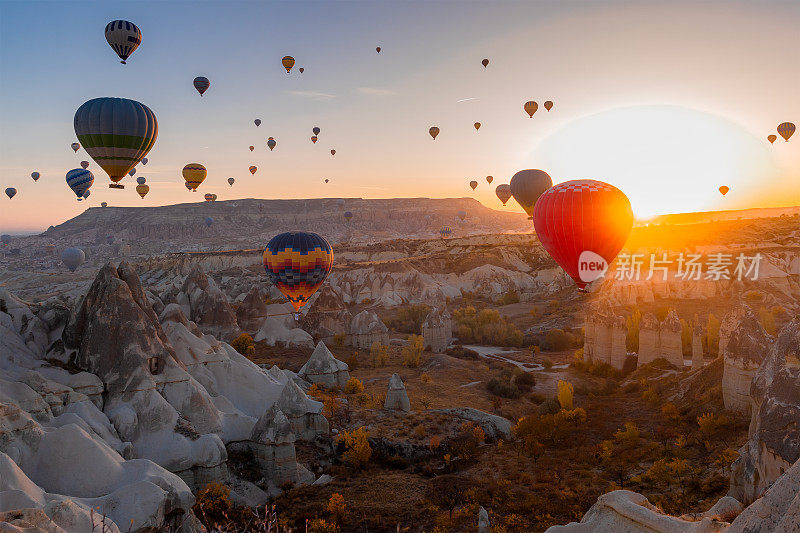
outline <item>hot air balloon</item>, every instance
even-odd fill
[[[250,172],[253,176],[257,171],[257,167],[255,166],[250,166],[249,169]]]
[[[321,131],[319,127],[315,127],[311,129],[314,135],[319,135],[320,131]]]
[[[214,220],[212,217],[206,217],[204,220],[205,225],[208,227],[209,227],[213,224]]]
[[[549,100],[547,101],[545,101],[544,104],[545,109],[549,112],[552,108],[553,106],[553,102]]]
[[[92,172],[84,169],[73,169],[66,174],[66,182],[76,195],[79,201],[83,199],[83,194],[90,188],[93,183],[94,179]]]
[[[439,231],[440,234],[443,239],[449,237],[452,232],[452,229],[448,226],[443,226]]]
[[[785,122],[778,125],[777,130],[779,135],[784,138],[787,143],[790,137],[792,136],[796,128],[794,124],[790,122]]]
[[[82,169],[87,169],[89,165],[89,162],[84,160],[80,162],[80,165]]]
[[[122,20],[115,20],[107,24],[105,31],[105,36],[108,43],[120,58],[122,64],[126,64],[127,59],[137,48],[141,42],[141,32],[137,26],[130,22]]]
[[[435,140],[438,135],[440,131],[440,130],[438,127],[434,126],[429,129],[429,133],[434,140]]]
[[[325,180],[324,178],[324,183],[326,183],[326,185],[329,181],[330,180],[326,178]]]
[[[336,152],[336,150],[335,149],[331,149],[330,152],[332,156],[335,156]]]
[[[193,189],[192,185],[188,182],[185,182],[184,184],[187,189],[191,191],[193,190]]]
[[[301,74],[304,72],[304,68],[302,67],[301,68],[300,66],[299,71]]]
[[[484,58],[481,62],[485,69],[488,66],[489,62],[490,61],[486,58]]]
[[[144,199],[150,189],[149,185],[143,184],[138,184],[136,187],[136,192],[140,195],[142,199]]]
[[[535,203],[542,193],[552,186],[552,179],[547,173],[541,170],[533,169],[528,169],[517,172],[510,181],[509,185],[512,195],[529,216],[532,220]]]
[[[462,221],[466,218],[467,215],[466,211],[462,210],[459,210],[457,214],[458,218]]]
[[[277,144],[273,137],[269,137],[267,143],[267,145],[271,152],[275,147],[276,145]]]
[[[542,194],[534,209],[534,224],[537,236],[544,247],[553,258],[572,278],[580,290],[584,290],[586,284],[599,278],[623,247],[631,231],[633,218],[630,202],[623,192],[608,183],[592,180],[572,180],[555,185]]]
[[[337,205],[340,207],[344,206],[345,202],[345,200],[341,198],[340,198],[336,200]]]
[[[773,134],[769,134],[767,138],[770,143],[772,144],[777,138],[777,136]]]
[[[138,176],[140,177],[136,178],[136,183],[140,184],[138,185],[143,185],[148,182],[147,181],[144,176]]]
[[[33,172],[31,173],[31,177],[34,181],[38,181],[38,180],[40,177],[40,173],[38,172]]]
[[[74,152],[77,152],[80,148],[80,144],[76,142],[77,143],[73,143],[70,145]]]
[[[91,195],[91,191],[90,190],[86,190],[83,194],[82,197],[84,200],[89,198],[88,197]]]
[[[255,146],[251,146],[249,147],[251,152],[257,148]]]
[[[195,192],[200,185],[207,177],[207,170],[202,164],[196,163],[188,163],[182,170],[182,175],[185,180],[186,186],[194,192]]]
[[[469,186],[470,186],[472,190],[475,190],[477,188],[478,184],[479,183],[475,180],[473,180],[469,182]]]
[[[376,48],[376,52],[379,53],[381,52],[381,47],[379,46],[377,47]]]
[[[724,185],[719,187],[719,191],[724,197],[729,191],[729,187]]]
[[[481,125],[481,123],[479,122],[475,122],[474,125],[474,129],[475,127],[476,131],[480,129]]]
[[[490,175],[486,177],[486,179],[487,183],[491,184],[493,180],[493,176]]]
[[[101,202],[101,207],[106,208],[108,204],[106,203],[108,202]]]
[[[128,175],[132,177],[136,174],[136,170],[135,168],[132,168],[128,171]]]
[[[197,90],[201,97],[207,90],[210,86],[210,82],[207,77],[202,76],[198,76],[193,80],[193,84],[196,90]]]
[[[294,65],[296,60],[292,57],[287,55],[283,57],[281,61],[284,68],[285,68],[287,73],[289,73],[291,69]]]
[[[511,198],[512,195],[509,184],[502,184],[497,186],[495,191],[497,196],[501,201],[504,207],[507,201]]]
[[[319,138],[315,135],[312,135],[314,136],[311,136],[311,140],[313,144],[317,144],[316,143],[318,139]]]
[[[106,97],[89,100],[77,110],[74,119],[74,128],[79,140],[89,154],[109,176],[112,182],[108,187],[123,189],[118,183],[152,148],[157,138],[158,126],[154,113],[146,106],[133,100]]]
[[[141,162],[143,165],[147,165],[148,161],[148,159],[147,157],[143,157],[141,161]]]
[[[11,199],[17,194],[17,190],[15,188],[11,187],[5,189],[5,194],[9,197],[7,198]]]
[[[523,106],[526,113],[532,118],[534,114],[538,109],[538,104],[534,101],[528,101]]]
[[[287,298],[298,313],[308,300],[319,288],[333,266],[334,255],[330,244],[319,234],[307,232],[286,232],[273,237],[263,251],[263,263],[266,273],[270,280]]]
[[[227,180],[227,181],[231,187],[234,184],[235,180],[235,178],[231,177],[230,176]]]
[[[212,194],[210,193],[206,193],[204,196],[204,198],[206,202],[210,202],[214,199]]]
[[[73,273],[79,266],[85,262],[86,258],[84,251],[78,248],[72,248],[72,247],[64,250],[61,255],[62,261],[68,268]]]
[[[350,222],[350,221],[353,217],[353,213],[350,211],[345,211],[343,215],[346,221],[346,222]]]
[[[262,122],[260,118],[259,120],[258,118],[254,120],[254,124],[258,127],[260,126]]]

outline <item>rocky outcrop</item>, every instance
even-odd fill
[[[485,508],[481,506],[479,509],[478,518],[478,533],[490,533],[490,525],[488,513]]]
[[[722,387],[724,404],[727,409],[746,414],[751,412],[750,389],[752,379],[765,357],[773,340],[766,332],[751,308],[743,303],[741,303],[724,317],[719,329],[719,353],[724,357],[724,369]]]
[[[384,404],[385,409],[402,411],[403,412],[408,412],[411,410],[410,403],[404,384],[399,374],[395,373],[391,377],[389,381],[388,388]]]
[[[452,340],[452,321],[450,316],[446,309],[441,313],[434,307],[429,313],[422,325],[422,334],[425,349],[438,353],[444,352]]]
[[[355,316],[350,325],[350,341],[353,347],[368,350],[376,342],[384,345],[388,345],[389,341],[388,329],[375,312],[368,310],[364,310]]]
[[[263,320],[260,328],[253,337],[256,342],[263,342],[270,346],[299,347],[311,348],[314,346],[312,336],[302,329],[294,327],[287,326],[288,319],[282,318],[274,318],[270,317]]]
[[[318,435],[328,433],[329,428],[328,420],[322,415],[323,403],[308,398],[304,391],[290,378],[286,383],[276,405],[288,420],[295,435],[302,440],[312,440]]]
[[[797,461],[792,467],[776,480],[768,490],[761,497],[746,508],[732,523],[728,533],[746,533],[795,532],[800,530],[800,461]]]
[[[320,341],[317,345],[309,359],[298,373],[299,377],[309,382],[321,385],[328,388],[336,387],[343,388],[350,378],[348,365],[345,363],[336,359],[324,343]]]
[[[251,334],[259,330],[264,320],[267,316],[267,306],[264,300],[264,294],[262,289],[255,285],[247,294],[240,304],[236,307],[236,318],[238,326],[244,331],[251,333]]]
[[[698,324],[695,324],[692,333],[692,371],[703,367],[705,363],[704,358],[704,352],[702,339],[703,335],[702,327]]]
[[[626,345],[627,327],[624,318],[615,314],[605,300],[590,307],[586,314],[585,329],[584,356],[585,360],[597,363],[605,363],[613,366],[618,369],[623,368],[627,354]]]
[[[275,484],[279,486],[285,483],[312,483],[315,477],[296,461],[295,436],[292,430],[292,425],[284,413],[279,409],[277,405],[273,405],[258,421],[254,427],[250,439],[250,445],[257,462]]]
[[[680,320],[674,310],[670,310],[664,320],[660,323],[653,313],[646,313],[642,318],[639,331],[639,346],[637,364],[640,367],[649,363],[658,358],[662,358],[679,368],[683,368],[682,337],[681,339],[682,326]]]
[[[205,333],[209,333],[220,339],[231,339],[238,335],[239,329],[235,314],[226,297],[214,281],[207,276],[200,267],[196,266],[186,278],[176,298],[188,318],[196,323]]]
[[[510,439],[512,435],[510,421],[500,416],[488,413],[472,408],[463,407],[461,408],[437,409],[430,410],[430,412],[443,414],[461,419],[466,421],[473,422],[480,426],[488,439],[496,439],[501,438],[506,439]]]

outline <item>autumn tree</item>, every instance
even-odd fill
[[[372,454],[372,450],[368,440],[368,433],[363,426],[349,432],[345,431],[341,432],[337,438],[337,443],[343,443],[346,449],[344,456],[345,461],[357,470],[361,470],[368,464]]]

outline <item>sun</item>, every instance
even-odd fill
[[[727,209],[747,190],[751,190],[771,172],[769,155],[762,140],[739,125],[715,115],[683,107],[662,105],[619,108],[576,119],[544,139],[533,151],[532,159],[538,167],[547,170],[555,183],[578,178],[598,179],[615,185],[628,195],[637,219],[646,219],[659,214]],[[731,192],[724,198],[717,189],[725,184]]]

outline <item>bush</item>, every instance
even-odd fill
[[[558,401],[562,409],[571,410],[573,409],[573,405],[574,389],[571,383],[559,379],[557,386],[558,390],[557,395]]]
[[[551,359],[547,358],[543,358],[541,363],[544,369],[548,370],[552,369],[553,365],[553,363]]]
[[[338,493],[333,493],[330,498],[327,505],[327,509],[332,518],[337,525],[343,524],[347,515],[347,511],[344,497]]]
[[[363,469],[369,462],[372,452],[368,439],[368,433],[363,426],[349,432],[345,430],[337,436],[337,443],[343,443],[346,449],[344,456],[345,461],[357,470]]]
[[[422,304],[412,304],[398,310],[396,318],[389,322],[391,326],[398,331],[415,334],[421,333],[421,326],[431,309],[428,305]]]
[[[554,399],[548,398],[538,406],[538,412],[539,416],[550,415],[558,413],[561,409],[560,404]]]
[[[470,360],[476,360],[480,359],[479,354],[473,350],[466,348],[460,344],[448,349],[444,352],[448,355],[461,359]]]
[[[374,367],[382,367],[386,365],[388,361],[388,347],[384,345],[377,341],[372,343],[370,350],[370,356]]]
[[[640,432],[637,425],[632,422],[625,422],[625,429],[619,429],[614,433],[614,438],[619,442],[630,445],[638,443],[640,436]]]
[[[484,344],[499,346],[513,346],[520,347],[523,343],[523,334],[518,328],[504,319],[495,309],[485,309],[477,311],[472,305],[454,310],[453,316],[457,336],[461,342]]]
[[[509,290],[499,299],[498,304],[500,306],[508,305],[518,303],[520,302],[520,298],[518,293],[514,290]]]
[[[408,367],[415,368],[419,367],[421,363],[421,356],[424,349],[424,341],[422,335],[412,335],[409,339],[409,343],[400,351],[403,359],[403,364]]]
[[[333,338],[335,346],[340,347],[344,346],[344,343],[346,338],[346,334],[342,333],[337,333],[339,334],[335,334]]]
[[[563,351],[576,346],[577,342],[577,338],[572,334],[561,329],[551,329],[546,334],[544,339],[541,344],[541,348],[546,351],[556,352]]]
[[[534,375],[532,373],[526,372],[516,367],[513,373],[513,382],[516,387],[523,392],[528,392],[534,387],[536,383]]]
[[[254,341],[250,335],[246,333],[242,333],[242,334],[231,342],[231,346],[239,353],[243,355],[255,355],[255,350]]]
[[[359,394],[364,392],[364,387],[361,381],[354,377],[351,377],[347,382],[344,388],[344,392],[347,394]]]
[[[508,381],[496,378],[492,378],[487,384],[487,390],[494,395],[509,399],[516,399],[520,397],[522,393],[520,391],[516,386]]]

